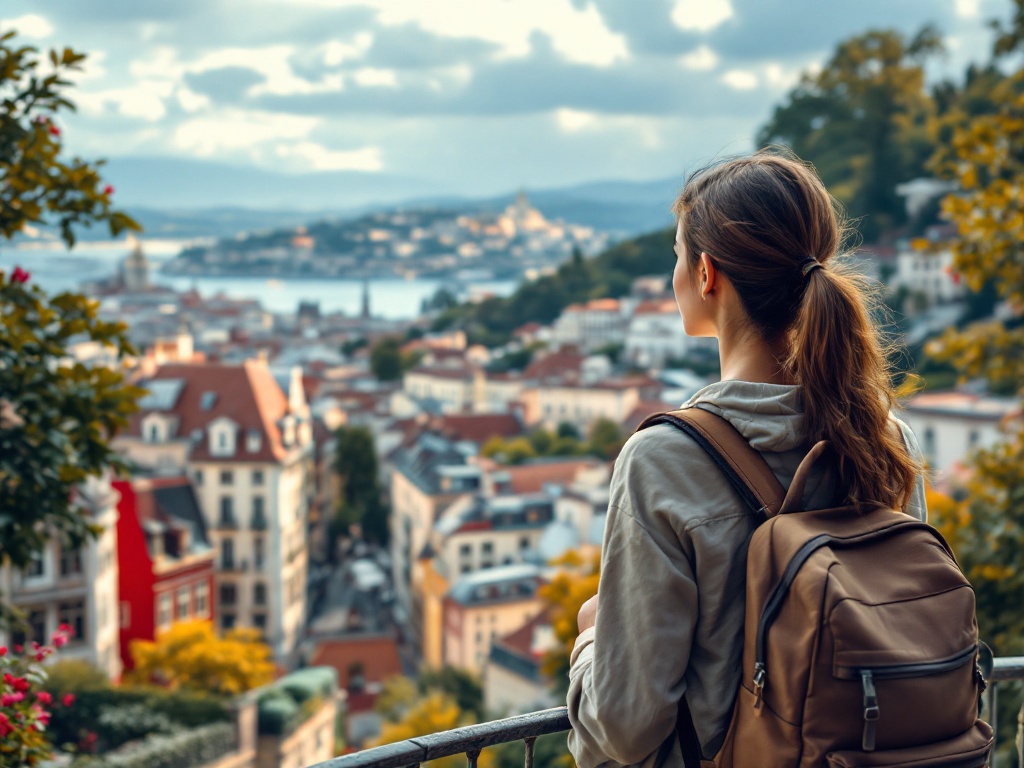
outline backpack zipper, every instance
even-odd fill
[[[949,657],[937,661],[899,664],[886,664],[851,667],[839,667],[834,675],[840,679],[853,679],[860,678],[863,692],[863,714],[864,726],[862,738],[862,751],[869,752],[875,749],[877,723],[880,714],[874,682],[878,679],[902,679],[922,677],[954,670],[969,664],[978,652],[975,644]]]

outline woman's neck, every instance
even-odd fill
[[[795,384],[794,380],[786,371],[781,361],[785,360],[788,351],[784,342],[767,342],[755,332],[746,329],[738,333],[723,333],[719,338],[719,351],[722,380],[737,380],[778,384]]]

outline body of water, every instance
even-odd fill
[[[324,313],[341,311],[352,316],[361,313],[363,284],[360,280],[313,278],[287,279],[224,276],[194,277],[165,276],[159,273],[159,265],[177,254],[187,243],[170,240],[146,240],[143,247],[152,265],[151,282],[181,290],[197,289],[202,296],[211,296],[221,293],[235,299],[256,298],[268,310],[279,313],[294,313],[301,301],[317,302]],[[32,280],[51,293],[78,289],[82,283],[98,281],[113,276],[130,249],[124,242],[114,243],[83,243],[69,251],[60,246],[7,248],[0,250],[0,269],[7,271],[18,265],[32,274]],[[510,295],[518,284],[514,281],[463,282],[441,279],[417,279],[384,278],[369,280],[371,309],[374,316],[392,319],[415,318],[420,312],[422,301],[434,295],[439,288],[445,287],[463,296]]]

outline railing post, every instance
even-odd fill
[[[536,737],[527,737],[524,739],[525,753],[525,768],[533,768],[534,764],[534,746],[535,748]]]
[[[468,760],[468,768],[477,768],[477,762],[480,754],[480,750],[468,750],[466,753]]]
[[[1024,767],[1024,704],[1023,702],[1020,710],[1019,710],[1017,718],[1018,722],[1018,726],[1016,738],[1016,744],[1018,755],[1018,765]]]
[[[988,713],[988,720],[989,724],[992,728],[994,734],[998,734],[997,704],[998,702],[996,681],[992,680],[989,684],[986,694]],[[995,744],[991,753],[990,764],[990,768],[997,768],[997,758]]]

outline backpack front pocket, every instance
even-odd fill
[[[994,740],[992,729],[987,723],[978,720],[972,728],[953,739],[912,748],[868,752],[860,751],[840,751],[829,753],[826,757],[827,768],[982,768],[988,764],[988,759]]]

